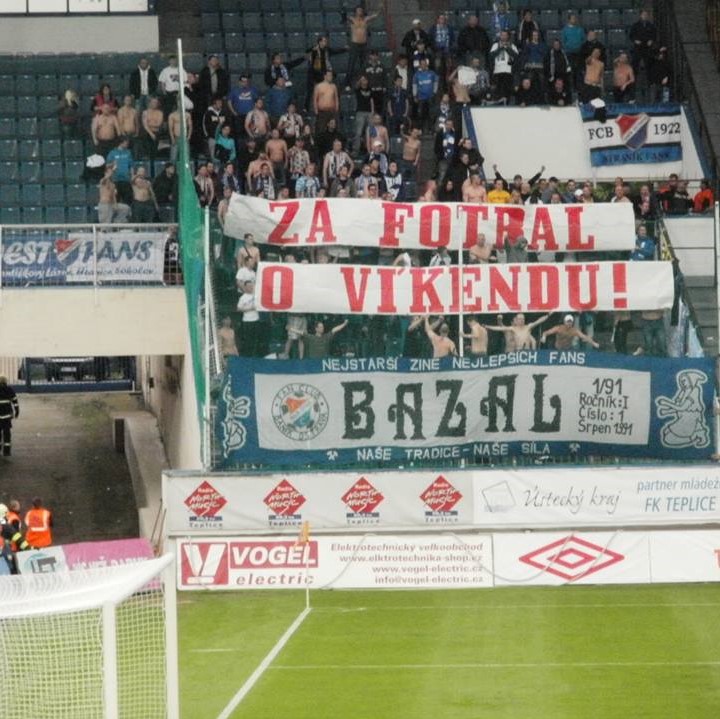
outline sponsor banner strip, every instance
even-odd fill
[[[240,589],[355,588],[399,589],[436,588],[467,588],[492,586],[492,551],[490,537],[475,534],[400,537],[388,535],[378,536],[320,536],[303,545],[283,537],[177,540],[178,588],[183,589]]]
[[[607,454],[702,460],[711,454],[712,402],[715,369],[711,359],[663,359],[594,353],[531,350],[495,356],[420,360],[391,358],[282,362],[229,358],[217,412],[216,437],[222,452],[219,468],[230,469],[250,463],[279,465],[387,462],[436,461],[534,455],[542,456]]]
[[[635,310],[670,308],[673,302],[674,288],[671,262],[648,262],[536,263],[520,264],[422,267],[414,268],[328,264],[322,265],[259,263],[255,293],[258,310],[278,312],[384,315],[450,315],[460,313],[480,313]]]
[[[346,532],[481,529],[588,527],[706,524],[720,522],[720,470],[714,467],[674,468],[635,468],[586,470],[579,474],[575,469],[499,470],[435,472],[357,472],[251,476],[215,475],[209,478],[170,475],[165,477],[164,504],[167,508],[167,530],[170,535],[193,535],[258,532],[295,533],[306,520],[315,531]]]
[[[580,532],[410,535],[320,536],[303,545],[281,536],[177,539],[178,588],[188,590],[335,588],[399,589],[588,584],[609,584],[720,581],[720,531],[665,531],[645,532]],[[599,605],[587,605],[601,611]]]
[[[343,246],[402,249],[471,248],[480,234],[485,235],[487,244],[502,251],[506,236],[513,243],[520,235],[527,239],[530,251],[573,252],[631,250],[635,234],[632,207],[624,204],[505,205],[495,204],[362,202],[345,198],[272,201],[233,193],[225,221],[225,233],[240,240],[250,231],[259,242],[288,247],[300,246],[319,247]]]

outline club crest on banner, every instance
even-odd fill
[[[314,386],[304,383],[291,383],[284,386],[276,395],[273,401],[271,410],[274,423],[280,432],[287,437],[296,441],[303,441],[315,438],[326,428],[329,416],[329,408],[327,400],[321,391]]]
[[[637,115],[631,115],[623,114],[617,117],[615,121],[620,132],[620,137],[626,147],[636,150],[645,145],[648,139],[648,131],[650,119],[648,113],[641,113]]]
[[[699,370],[681,370],[676,376],[677,392],[671,397],[661,395],[655,398],[656,412],[658,419],[667,419],[661,430],[661,443],[667,447],[694,447],[699,448],[708,446],[710,442],[710,432],[705,417],[705,407],[703,402],[702,387],[708,380],[707,374]]]

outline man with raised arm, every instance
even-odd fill
[[[507,326],[503,325],[497,326],[485,325],[486,330],[505,333],[505,351],[509,353],[514,351],[526,349],[536,349],[536,341],[532,334],[532,330],[547,320],[548,315],[544,315],[530,324],[525,324],[525,315],[522,313],[517,313],[513,319],[511,325]]]
[[[425,332],[432,345],[434,358],[441,358],[452,355],[457,355],[455,343],[449,337],[449,326],[444,321],[440,324],[439,331],[436,333],[430,324],[429,317],[426,315],[424,319]]]
[[[569,350],[573,348],[573,343],[576,338],[588,344],[592,345],[595,349],[599,349],[600,345],[580,330],[574,326],[574,318],[572,314],[566,314],[563,320],[563,323],[543,332],[541,336],[540,342],[545,344],[547,337],[555,336],[555,349],[560,350]]]

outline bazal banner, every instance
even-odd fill
[[[258,266],[255,294],[258,309],[280,312],[391,315],[408,315],[474,313],[640,310],[670,308],[673,302],[674,286],[671,262],[640,262],[544,263],[423,267],[413,268],[361,265],[262,263]]]
[[[92,283],[96,277],[100,281],[110,281],[114,284],[125,282],[162,282],[166,236],[163,232],[147,232],[119,231],[110,233],[98,232],[95,238],[90,232],[52,233],[30,233],[7,231],[2,236],[2,281],[5,286],[47,285]]]
[[[615,105],[611,104],[606,107],[607,118],[604,122],[596,119],[594,110],[588,106],[582,108],[583,121],[590,153],[592,166],[619,165],[642,163],[662,163],[682,160],[682,150],[681,135],[683,119],[680,105],[643,106],[639,105]]]
[[[302,246],[317,247],[347,246],[380,248],[433,249],[444,247],[455,249],[473,247],[480,232],[485,235],[487,244],[503,250],[506,235],[512,241],[522,235],[527,239],[530,251],[561,251],[574,252],[631,250],[634,244],[635,231],[632,207],[624,204],[514,205],[495,204],[362,202],[345,198],[270,201],[233,193],[224,225],[225,233],[240,240],[249,231],[259,242],[288,247]]]
[[[542,350],[478,357],[418,360],[390,358],[281,362],[230,357],[219,399],[215,432],[221,452],[218,468],[231,468],[251,463],[293,465],[307,463],[325,464],[382,461],[403,462],[526,455],[610,454],[677,459],[706,459],[712,452],[714,365],[711,359],[663,359]]]

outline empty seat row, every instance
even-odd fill
[[[300,9],[307,11],[317,11],[321,10],[340,11],[348,4],[343,0],[200,0],[200,10],[207,13],[218,12],[234,13],[241,11],[250,13],[265,12],[291,12]]]
[[[202,27],[204,32],[255,32],[284,30],[286,32],[298,32],[306,30],[316,33],[332,29],[345,29],[347,25],[340,12],[309,12],[305,13],[297,12],[279,13],[271,13],[264,14],[256,13],[232,13],[228,14],[204,13],[201,19]]]
[[[95,204],[87,205],[57,206],[16,206],[0,207],[0,224],[4,225],[17,224],[52,224],[56,225],[63,224],[84,224],[98,222],[98,217]],[[176,222],[176,215],[173,207],[160,205],[160,222]]]
[[[0,197],[0,207],[12,207],[20,203],[24,206],[39,206],[96,204],[98,200],[98,191],[97,186],[81,184],[68,184],[62,183],[50,184],[28,183],[17,185],[4,185]]]
[[[204,46],[206,53],[217,53],[226,50],[230,52],[292,52],[298,54],[302,54],[313,45],[316,40],[316,35],[312,33],[295,33],[287,34],[277,33],[205,33],[204,38]],[[380,50],[387,49],[388,45],[388,37],[386,31],[376,31],[370,34],[369,47]],[[329,35],[329,43],[331,48],[345,48],[348,43],[348,38],[344,32],[331,33]]]
[[[71,140],[63,141],[51,139],[36,140],[26,140],[4,139],[0,141],[0,162],[9,161],[51,160],[55,161],[63,159],[68,160],[83,160],[87,154],[91,154],[92,143],[88,141],[87,145],[81,140]]]
[[[21,183],[39,183],[43,184],[66,183],[79,183],[84,171],[84,160],[44,161],[31,160],[19,162],[15,160],[2,160],[0,164],[0,185],[7,185]],[[149,176],[154,177],[163,171],[165,160],[157,160],[153,162],[147,161],[138,161],[134,163],[135,167],[144,167]]]
[[[129,74],[111,74],[101,75],[97,73],[86,73],[81,75],[71,74],[47,75],[0,75],[0,96],[51,96],[56,99],[68,89],[72,89],[83,95],[95,95],[102,84],[109,84],[115,93],[123,93],[128,86],[129,82]]]

